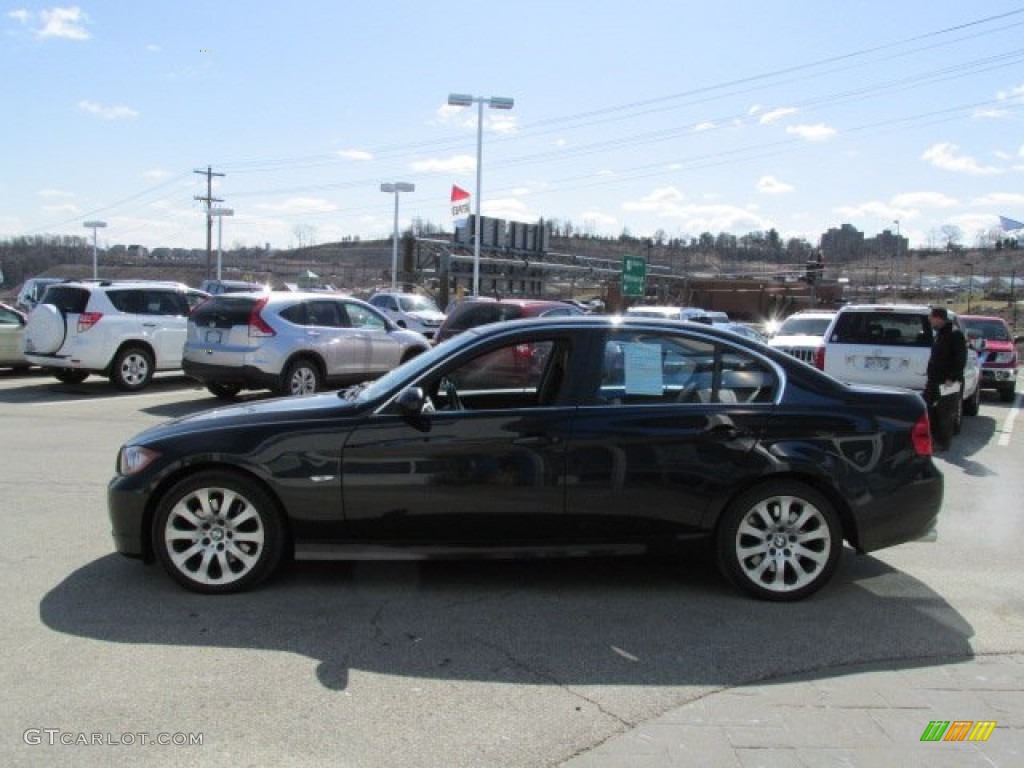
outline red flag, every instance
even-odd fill
[[[470,197],[470,193],[453,184],[451,194],[451,202],[461,201]]]

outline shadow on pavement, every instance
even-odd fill
[[[796,604],[770,604],[742,597],[719,579],[704,549],[684,559],[686,564],[648,558],[568,561],[294,563],[262,589],[242,595],[204,598],[179,589],[160,569],[110,554],[74,572],[45,596],[40,605],[41,620],[54,631],[105,642],[287,651],[316,660],[318,681],[329,690],[346,689],[351,669],[405,677],[570,686],[609,685],[619,686],[736,685],[802,672],[823,674],[839,666],[882,660],[909,667],[971,655],[972,627],[940,596],[919,581],[871,557],[846,552],[833,582],[815,597]]]
[[[202,389],[196,382],[181,375],[157,375],[146,388],[136,393],[122,391],[113,386],[107,378],[95,374],[79,384],[66,384],[59,381],[49,374],[5,377],[11,379],[25,379],[25,385],[0,388],[0,402],[7,403],[52,402],[68,402],[107,399],[113,397],[127,398],[142,397],[156,393],[180,391],[184,392]]]

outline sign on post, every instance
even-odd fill
[[[622,259],[621,291],[623,296],[638,297],[644,296],[644,292],[646,273],[646,263],[643,257],[626,255]]]

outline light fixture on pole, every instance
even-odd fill
[[[223,217],[235,215],[233,209],[225,208],[210,208],[207,213],[209,217],[217,217],[218,221],[218,240],[217,251],[216,274],[216,279],[220,280],[222,276],[222,225]]]
[[[106,227],[107,223],[103,221],[94,221],[84,221],[84,227],[93,229],[93,260],[92,264],[93,268],[93,279],[98,279],[98,264],[97,241],[97,229]]]
[[[392,253],[391,278],[391,290],[395,292],[397,283],[399,226],[398,222],[399,210],[399,194],[402,192],[411,192],[415,191],[415,184],[404,182],[395,182],[393,183],[381,183],[380,188],[382,192],[394,194],[393,246]]]
[[[473,295],[479,296],[480,257],[481,235],[481,189],[482,167],[482,141],[483,107],[485,103],[492,109],[511,110],[514,105],[514,99],[503,97],[477,97],[466,94],[453,94],[448,96],[448,106],[469,106],[474,103],[478,104],[476,164],[476,205],[474,243],[473,278]]]

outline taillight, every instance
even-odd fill
[[[266,322],[261,316],[260,312],[264,308],[268,301],[269,297],[265,297],[256,301],[250,313],[248,321],[248,331],[249,337],[258,337],[258,338],[275,336],[276,332]]]
[[[514,349],[514,355],[517,360],[525,361],[532,359],[533,347],[529,344],[519,344]]]
[[[814,359],[814,366],[818,369],[824,371],[825,369],[825,346],[821,345],[815,350]]]
[[[914,448],[917,454],[923,456],[928,456],[932,455],[932,439],[930,425],[927,412],[924,412],[913,427],[911,435]]]
[[[79,333],[85,332],[93,327],[102,317],[102,313],[96,312],[82,312],[78,318],[77,329]]]

